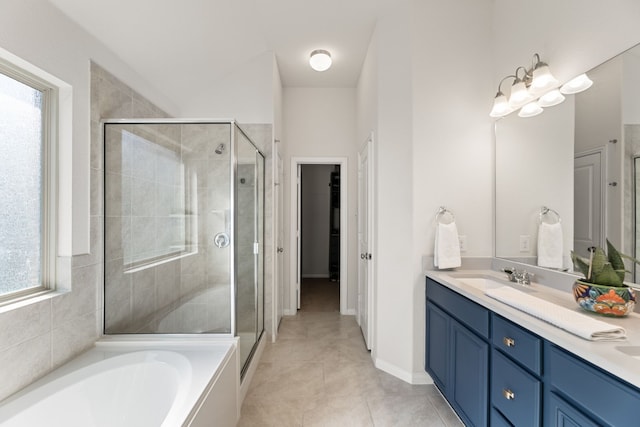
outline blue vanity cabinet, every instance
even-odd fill
[[[640,390],[617,377],[610,374],[559,347],[549,342],[545,342],[545,363],[544,367],[545,375],[545,425],[616,426],[639,426],[638,409],[640,405]]]
[[[425,368],[448,401],[467,426],[488,426],[488,401],[489,345],[488,341],[489,325],[489,311],[434,281],[427,279],[426,328],[426,345]]]
[[[640,426],[640,389],[503,317],[427,277],[426,290],[426,345],[425,368],[450,404],[467,426],[542,426],[583,427],[600,426],[617,427]]]

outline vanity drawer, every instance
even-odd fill
[[[491,403],[496,408],[514,425],[519,427],[540,425],[541,394],[541,385],[539,380],[518,366],[501,353],[494,349],[492,353],[492,360]]]
[[[489,311],[485,308],[475,303],[459,294],[428,278],[426,280],[427,284],[426,293],[427,299],[435,303],[448,312],[460,322],[476,333],[485,338],[489,337]]]
[[[538,337],[504,318],[493,313],[492,316],[492,343],[494,347],[500,350],[517,362],[537,375],[541,375],[542,361],[542,340]]]

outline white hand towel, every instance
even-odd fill
[[[561,223],[550,224],[542,222],[539,227],[538,234],[538,266],[552,268],[563,269],[563,236]]]
[[[626,332],[624,328],[604,322],[527,294],[509,287],[504,286],[485,290],[486,295],[567,331],[584,339],[595,341],[617,341],[626,339]]]
[[[434,256],[434,266],[443,269],[452,268],[461,266],[460,247],[456,223],[452,222],[447,224],[438,223],[436,229]]]

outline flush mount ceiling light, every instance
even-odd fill
[[[327,50],[318,49],[311,52],[310,56],[309,63],[312,69],[320,72],[325,71],[330,68],[332,64],[332,60],[331,55]]]
[[[543,62],[537,53],[533,56],[531,68],[521,66],[516,68],[515,74],[503,78],[499,83],[490,116],[496,118],[503,117],[520,108],[519,117],[533,117],[543,112],[543,108],[554,106],[559,104],[565,100],[564,94],[576,93],[586,89],[591,86],[592,82],[585,74],[577,77],[558,89],[560,82],[554,78],[547,63]],[[502,91],[501,86],[503,82],[509,78],[513,79],[508,98]],[[518,75],[522,70],[524,75]]]

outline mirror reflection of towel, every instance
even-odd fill
[[[438,223],[436,229],[434,256],[434,266],[440,269],[452,268],[461,266],[460,247],[457,228],[455,222],[447,224]]]
[[[542,267],[563,269],[563,237],[561,223],[550,224],[542,222],[539,227],[538,234],[538,266]]]

